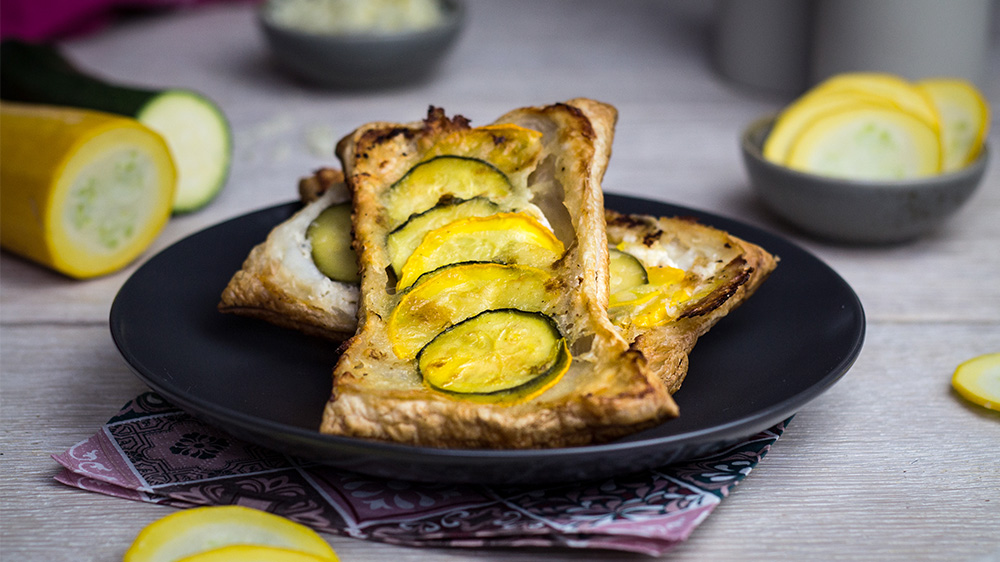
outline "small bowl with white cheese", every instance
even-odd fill
[[[317,86],[335,88],[372,88],[396,86],[415,82],[430,76],[457,40],[464,23],[465,7],[461,0],[267,0],[258,11],[258,21],[278,65],[294,76]]]

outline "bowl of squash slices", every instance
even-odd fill
[[[741,151],[753,189],[768,209],[788,223],[813,236],[831,241],[859,244],[882,244],[906,242],[936,230],[964,206],[981,182],[989,160],[988,143],[989,105],[975,86],[961,79],[943,78],[911,82],[889,74],[853,73],[834,76],[816,85],[777,114],[756,120],[741,135]]]

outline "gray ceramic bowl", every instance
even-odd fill
[[[465,10],[462,0],[442,0],[445,10],[445,19],[441,25],[425,31],[384,34],[364,34],[342,35],[311,33],[280,26],[269,20],[265,3],[258,12],[258,22],[278,64],[292,74],[313,84],[326,87],[361,88],[393,86],[416,81],[429,75],[454,43],[463,27]]]
[[[742,134],[741,149],[752,187],[770,210],[802,230],[820,238],[847,243],[878,244],[901,242],[913,239],[932,230],[953,214],[967,201],[982,179],[989,157],[986,145],[976,161],[961,170],[931,177],[907,181],[861,181],[832,178],[800,172],[765,160],[762,155],[762,147],[775,118],[767,117],[752,123]]]

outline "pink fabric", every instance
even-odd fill
[[[173,407],[154,393],[145,393],[132,401],[94,435],[53,458],[64,467],[55,480],[80,489],[127,499],[186,508],[195,506],[237,504],[277,513],[323,532],[414,547],[539,547],[613,550],[661,555],[686,539],[759,462],[785,429],[785,422],[717,453],[653,470],[584,482],[529,486],[497,486],[417,483],[371,477],[302,461],[238,440]]]
[[[42,41],[59,39],[95,31],[106,25],[123,9],[134,10],[147,10],[204,4],[218,0],[3,0],[0,4],[0,39],[15,38],[30,41]]]

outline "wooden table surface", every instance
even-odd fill
[[[764,461],[678,549],[663,558],[673,560],[793,559],[798,560],[985,560],[1000,557],[1000,414],[968,404],[950,389],[950,376],[960,361],[1000,349],[1000,168],[995,159],[974,198],[945,227],[915,242],[887,247],[850,247],[814,241],[774,220],[752,195],[739,156],[737,138],[745,124],[789,101],[786,97],[744,90],[719,78],[711,69],[703,14],[687,5],[652,2],[471,2],[467,31],[432,81],[406,88],[372,92],[325,91],[300,85],[274,69],[248,4],[220,4],[135,18],[64,45],[79,65],[124,82],[196,88],[217,100],[233,124],[235,148],[231,177],[222,195],[202,212],[174,218],[142,260],[181,238],[219,221],[294,198],[297,177],[330,163],[333,140],[369,120],[414,120],[432,103],[484,124],[511,108],[586,96],[610,102],[621,111],[613,156],[604,184],[607,191],[666,201],[733,217],[788,237],[823,259],[851,284],[864,304],[868,323],[866,343],[857,363],[836,386],[804,407]],[[0,478],[0,554],[4,560],[118,560],[141,527],[172,510],[84,492],[53,482],[58,465],[49,457],[88,437],[124,403],[145,389],[120,358],[109,335],[108,312],[117,290],[138,264],[101,280],[72,281],[3,253],[0,288],[2,348]],[[644,559],[609,552],[415,549],[329,536],[343,560],[555,560]],[[994,108],[993,130],[1000,130],[1000,51],[995,43],[985,90]]]

